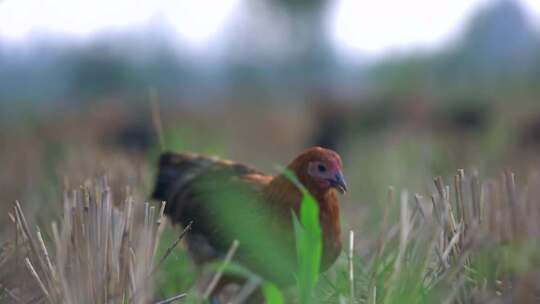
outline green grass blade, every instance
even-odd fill
[[[264,294],[265,302],[268,304],[283,304],[284,302],[284,298],[282,293],[276,285],[270,282],[265,282],[262,286],[263,296]]]

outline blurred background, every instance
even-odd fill
[[[365,0],[212,0],[136,1],[0,0],[0,181],[2,210],[7,210],[15,199],[39,222],[47,222],[62,211],[56,207],[64,189],[76,188],[87,178],[106,173],[120,190],[130,186],[143,199],[148,199],[155,170],[155,161],[160,150],[195,151],[240,160],[267,172],[277,172],[276,165],[284,165],[306,147],[316,145],[332,148],[342,155],[351,191],[343,200],[345,226],[362,228],[367,243],[373,241],[368,232],[376,230],[388,185],[419,192],[431,189],[432,176],[451,176],[458,168],[492,177],[507,168],[526,173],[540,161],[540,0],[369,1]],[[0,241],[9,236],[8,217],[4,211],[0,217]],[[160,291],[171,295],[183,288],[175,284]]]

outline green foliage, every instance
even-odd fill
[[[296,237],[298,260],[298,271],[297,276],[300,298],[300,303],[311,303],[311,298],[313,291],[318,279],[322,249],[321,229],[319,222],[319,211],[318,206],[314,198],[303,188],[303,196],[300,214],[300,224],[295,216],[293,217]]]
[[[535,240],[521,240],[512,242],[496,247],[489,247],[484,249],[477,253],[472,262],[473,267],[470,268],[470,276],[476,280],[485,282],[491,285],[495,285],[502,276],[512,277],[527,273],[532,269],[537,269],[540,265],[540,244]]]
[[[270,282],[265,282],[262,286],[263,295],[264,295],[267,304],[283,304],[284,302],[283,295],[277,286]]]
[[[293,213],[293,221],[296,239],[297,258],[298,262],[297,281],[300,303],[311,303],[313,292],[318,280],[322,251],[322,235],[319,220],[319,208],[317,202],[313,197],[298,181],[292,173],[286,171],[285,174],[289,179],[295,183],[302,193],[302,199],[300,211],[300,220]]]
[[[179,246],[172,250],[172,252],[164,262],[162,266],[156,274],[156,285],[160,287],[156,289],[157,294],[162,298],[168,298],[186,291],[195,281],[195,270],[192,265],[192,263],[187,251]],[[174,241],[178,236],[178,231],[175,229],[166,229],[162,234],[156,257],[161,258],[165,253],[167,249]]]
[[[269,206],[261,202],[260,193],[252,190],[249,186],[239,181],[230,179],[227,172],[210,172],[208,176],[201,177],[197,184],[201,198],[208,203],[208,216],[205,221],[219,223],[220,231],[220,237],[215,240],[223,248],[227,248],[235,240],[239,241],[239,249],[235,256],[240,261],[249,262],[248,268],[255,269],[262,276],[278,284],[285,284],[293,281],[293,269],[295,269],[295,260],[293,239],[288,237],[287,228],[282,225],[283,223],[270,216],[272,212],[268,210]]]

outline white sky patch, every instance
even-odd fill
[[[447,1],[417,0],[398,1],[392,0],[339,0],[335,8],[330,24],[330,32],[339,48],[346,52],[379,53],[388,49],[405,48],[414,45],[432,45],[442,42],[458,31],[466,19],[484,0],[451,0]]]
[[[216,37],[236,10],[239,8],[240,0],[195,0],[197,1],[189,0],[180,1],[176,0],[166,1],[166,9],[162,13],[170,24],[175,28],[181,38],[185,40],[193,46],[198,47],[204,47],[211,39]]]
[[[104,29],[119,28],[126,28],[141,25],[148,22],[154,17],[163,18],[178,32],[179,38],[196,47],[208,43],[224,26],[239,4],[241,0],[157,0],[153,1],[129,0],[100,0],[86,1],[64,0],[0,0],[0,37],[15,39],[23,39],[29,34],[35,31],[39,31],[86,36]]]
[[[82,1],[60,0],[2,0],[0,4],[0,35],[11,38],[20,39],[34,31],[46,31],[56,33],[64,33],[78,35],[87,35],[106,28],[128,27],[140,24],[148,20],[149,13],[155,13],[155,8],[151,5],[142,1],[122,0],[110,1],[104,0]]]
[[[90,1],[76,0],[0,0],[0,38],[25,39],[32,32],[47,32],[69,34],[79,37],[84,37],[105,29],[125,28],[143,25],[154,18],[162,18],[175,29],[180,40],[189,46],[201,50],[212,47],[211,43],[220,37],[226,25],[248,0],[94,0]],[[347,54],[361,54],[376,55],[391,50],[418,47],[428,47],[435,46],[449,39],[458,32],[463,24],[480,5],[497,0],[409,0],[405,1],[387,0],[335,0],[334,8],[329,14],[328,32],[335,46]],[[540,0],[514,0],[520,2],[528,9],[528,13],[536,18],[534,22],[540,26]]]
[[[415,47],[435,47],[449,40],[461,30],[463,25],[477,9],[488,3],[499,0],[448,0],[444,1],[420,0],[397,1],[393,0],[337,0],[334,9],[330,15],[329,32],[336,46],[342,51],[349,55],[364,54],[379,54],[387,51],[405,49]],[[540,20],[540,0],[519,0],[536,21]]]
[[[530,15],[533,19],[534,24],[538,26],[540,26],[540,1],[538,0],[522,0],[518,2],[521,2],[528,10]]]

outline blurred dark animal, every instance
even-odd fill
[[[394,100],[380,100],[359,106],[357,110],[354,128],[356,132],[365,135],[369,135],[381,132],[387,129],[398,122],[397,107]]]
[[[283,174],[272,176],[261,173],[241,163],[188,153],[164,153],[159,160],[159,169],[153,197],[159,200],[167,201],[165,212],[173,222],[185,225],[193,220],[192,230],[187,237],[188,248],[197,263],[204,263],[223,257],[233,240],[239,240],[240,246],[235,257],[245,266],[264,278],[269,279],[279,284],[289,284],[294,280],[293,273],[296,268],[296,249],[292,213],[299,215],[302,195],[296,184]],[[346,192],[346,185],[342,171],[342,160],[336,152],[318,147],[306,149],[286,167],[289,171],[295,174],[299,182],[311,193],[318,203],[320,211],[320,221],[323,238],[322,271],[328,269],[334,262],[341,251],[339,206],[338,193]]]
[[[311,105],[311,111],[313,116],[313,120],[315,123],[310,141],[310,145],[320,146],[324,148],[340,151],[344,140],[343,136],[346,132],[348,128],[348,109],[343,105],[332,102],[326,102],[323,100],[316,100]]]
[[[518,136],[520,145],[525,148],[534,149],[540,149],[540,115],[527,120],[520,128],[519,134]]]
[[[121,124],[105,135],[105,144],[112,147],[118,148],[127,152],[140,152],[145,153],[153,146],[157,144],[157,142],[155,134],[150,123],[133,121]]]
[[[434,124],[438,124],[443,128],[457,133],[461,135],[468,134],[476,134],[485,130],[490,122],[491,117],[490,106],[490,102],[474,99],[468,99],[466,98],[449,101],[447,106],[439,110],[438,120],[440,120]]]
[[[344,155],[343,147],[348,136],[354,135],[358,136],[366,137],[378,134],[396,123],[397,119],[396,107],[397,101],[393,98],[379,97],[363,100],[361,104],[356,100],[328,96],[324,97],[319,97],[312,102],[310,108],[313,116],[314,126],[310,140],[310,144],[319,146],[337,151]]]

